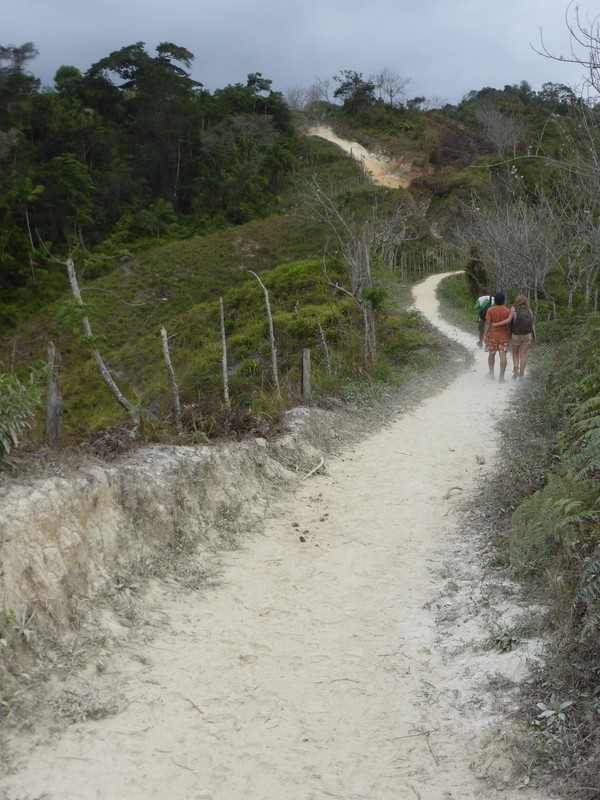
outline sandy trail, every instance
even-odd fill
[[[250,538],[243,550],[227,554],[221,582],[199,594],[182,595],[163,587],[155,599],[169,621],[149,643],[139,643],[112,653],[101,679],[125,699],[117,716],[73,725],[51,742],[19,744],[20,770],[0,782],[10,800],[44,795],[53,800],[165,800],[324,800],[328,798],[379,800],[522,798],[543,800],[532,788],[518,788],[501,751],[486,679],[499,670],[517,679],[523,671],[522,655],[472,649],[483,637],[475,601],[483,577],[477,554],[461,530],[461,505],[468,501],[483,473],[490,470],[498,440],[494,420],[516,388],[485,380],[485,354],[475,349],[475,339],[447,326],[438,316],[434,291],[440,276],[433,276],[415,288],[415,305],[445,332],[475,351],[476,364],[432,398],[332,462],[274,510],[262,535]],[[476,462],[484,431],[486,465]],[[461,587],[455,596],[442,589],[450,579]]]
[[[420,172],[415,170],[410,160],[401,158],[391,159],[368,150],[358,142],[347,140],[339,137],[327,126],[319,125],[310,129],[309,134],[325,139],[337,145],[361,164],[374,183],[391,188],[407,188],[411,182]]]

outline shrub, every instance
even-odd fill
[[[38,383],[38,375],[36,371],[32,370],[27,381],[22,381],[15,375],[0,374],[0,457],[8,455],[13,447],[17,447],[23,435],[33,424],[35,416],[35,409],[40,404],[41,394]]]

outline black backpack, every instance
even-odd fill
[[[515,309],[515,313],[511,322],[511,333],[519,335],[524,335],[532,332],[533,328],[533,316],[531,310],[525,306],[517,306]]]

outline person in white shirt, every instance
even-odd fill
[[[475,307],[478,313],[478,322],[479,338],[477,346],[481,349],[483,346],[483,337],[485,322],[485,316],[488,308],[494,304],[494,298],[490,295],[488,290],[484,289],[482,294],[478,299],[475,305]]]

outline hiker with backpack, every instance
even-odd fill
[[[488,353],[488,378],[494,380],[495,357],[498,352],[500,364],[499,381],[504,383],[504,377],[507,364],[507,355],[510,344],[511,335],[506,323],[510,313],[509,309],[505,307],[505,294],[499,290],[494,296],[494,304],[489,306],[486,312],[484,332],[484,339]]]
[[[511,342],[513,362],[513,380],[523,380],[527,359],[527,353],[530,345],[536,343],[536,334],[533,316],[526,297],[520,293],[515,299],[514,304],[506,320],[493,324],[493,328],[505,325],[511,333]]]
[[[487,289],[483,289],[483,293],[478,299],[475,305],[475,308],[478,314],[478,322],[479,338],[477,346],[482,349],[483,345],[483,338],[486,314],[487,310],[493,303],[493,298]]]

